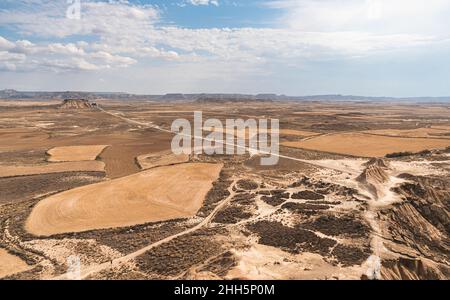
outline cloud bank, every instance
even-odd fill
[[[232,65],[246,76],[256,71],[255,78],[265,73],[269,66],[278,65],[288,68],[302,68],[306,63],[336,60],[348,60],[375,57],[397,53],[406,53],[430,47],[439,48],[448,48],[450,22],[447,16],[450,11],[450,2],[442,0],[369,0],[365,1],[357,0],[278,0],[262,1],[261,6],[280,11],[282,16],[272,28],[186,28],[162,22],[165,12],[155,5],[136,4],[126,1],[82,1],[81,20],[66,18],[67,2],[61,1],[27,0],[29,1],[15,1],[11,7],[0,10],[0,26],[16,33],[23,38],[16,40],[0,35],[0,71],[25,72],[40,71],[60,73],[65,72],[94,72],[146,66],[158,64],[166,70],[180,69],[209,72],[212,65]],[[191,5],[219,5],[219,1],[203,0],[189,0]],[[198,77],[209,77],[210,73]]]

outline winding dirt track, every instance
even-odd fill
[[[307,160],[297,158],[279,154],[280,153],[271,153],[269,152],[251,148],[246,146],[242,146],[228,143],[224,141],[221,145],[229,145],[244,149],[250,153],[253,153],[263,155],[271,155],[276,157],[304,163],[311,165],[318,166],[324,168],[350,174],[350,175],[359,176],[359,171],[349,168],[339,168],[335,166],[328,166],[325,164],[318,162]],[[128,123],[149,128],[153,128],[162,132],[174,134],[172,131],[150,123],[141,122],[124,117],[122,113],[118,112],[114,113],[107,111],[100,107],[98,109],[109,115],[119,118],[123,120]],[[185,136],[198,139],[207,140],[207,138],[203,137],[189,135],[185,135]]]
[[[124,256],[113,261],[82,269],[77,279],[84,279],[96,273],[119,266],[135,258],[156,247],[171,241],[178,237],[194,232],[208,225],[218,212],[228,204],[235,195],[233,188],[236,184],[237,180],[236,178],[228,189],[230,195],[216,206],[212,213],[205,218],[204,220],[194,227],[151,244],[132,253]],[[350,174],[355,176],[359,175],[358,171],[348,167],[338,168],[335,166],[328,166],[324,163],[314,163],[316,162],[296,158],[278,154],[271,154],[280,158],[284,158],[305,163],[316,166]],[[119,118],[129,123],[141,126],[145,126],[149,128],[153,128],[168,133],[172,133],[171,131],[162,128],[158,126],[129,119],[121,115],[109,112],[99,107],[100,110],[108,114]],[[59,280],[74,279],[72,273],[65,273],[52,279]],[[253,151],[255,150],[245,147],[249,151]],[[270,154],[268,153],[263,153],[260,151],[261,154]]]
[[[154,248],[171,241],[179,237],[196,231],[208,225],[218,212],[230,202],[235,195],[233,188],[238,180],[234,180],[228,189],[230,195],[216,206],[216,208],[201,222],[197,225],[191,228],[177,234],[173,235],[151,244],[132,253],[114,260],[112,262],[108,262],[83,269],[81,270],[80,275],[77,279],[85,279],[91,275],[111,268],[117,267],[137,257]],[[58,280],[62,280],[73,279],[73,274],[69,273],[66,273],[62,275],[52,279]]]

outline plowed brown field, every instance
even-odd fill
[[[70,190],[47,198],[38,203],[30,215],[26,223],[26,228],[31,234],[46,236],[68,232],[78,232],[96,229],[119,227],[193,216],[200,208],[207,193],[211,188],[214,181],[218,178],[222,164],[190,163],[153,169],[126,177]]]

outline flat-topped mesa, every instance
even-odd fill
[[[377,198],[379,197],[379,190],[383,184],[389,181],[389,176],[387,172],[389,169],[388,164],[382,159],[377,158],[373,158],[363,165],[367,167],[364,170],[356,179],[359,183],[366,187],[369,192]]]
[[[89,100],[83,99],[65,99],[59,108],[62,109],[90,109],[96,106],[96,104],[94,103],[90,103]]]

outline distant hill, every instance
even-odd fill
[[[349,95],[323,95],[301,96],[291,96],[272,94],[259,94],[255,95],[247,94],[209,94],[205,93],[195,94],[190,94],[174,93],[163,95],[143,95],[124,93],[94,92],[79,92],[75,91],[55,92],[24,92],[11,89],[0,90],[0,99],[33,99],[38,100],[61,99],[85,99],[89,100],[106,99],[148,101],[172,101],[225,102],[248,101],[256,100],[261,101],[354,101],[374,101],[378,102],[397,101],[404,101],[422,103],[445,103],[450,102],[450,97],[407,97],[403,98],[389,97],[372,97]]]
[[[196,103],[245,103],[250,101],[265,102],[273,102],[273,100],[266,99],[262,99],[245,97],[226,97],[228,96],[219,97],[204,96],[197,98]]]
[[[88,100],[82,99],[65,99],[61,105],[60,106],[61,109],[89,109],[94,107]]]

